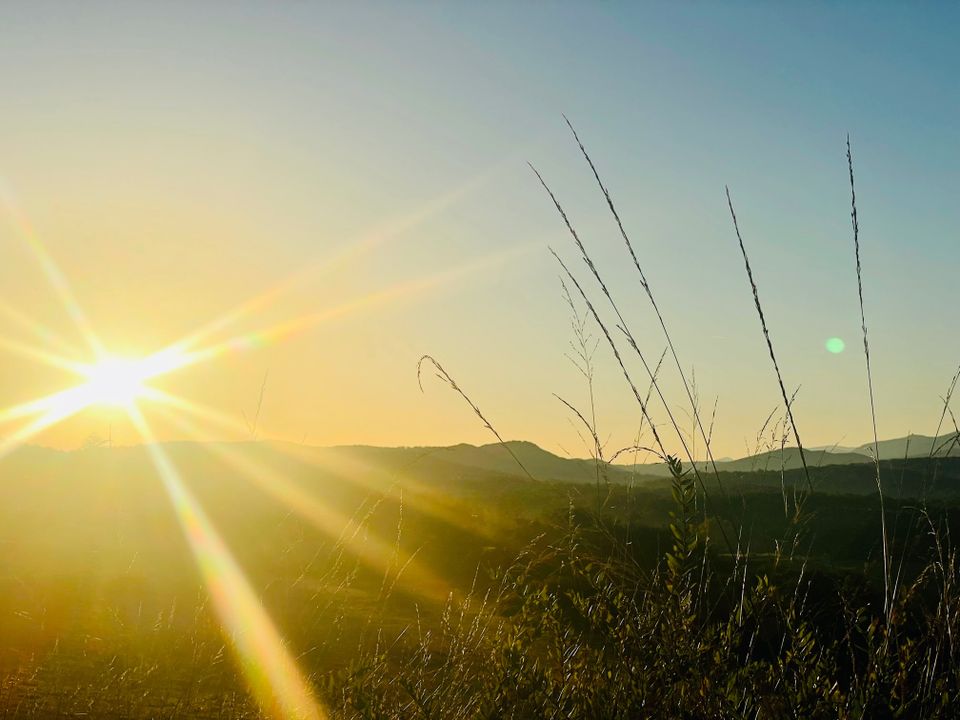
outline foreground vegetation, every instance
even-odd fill
[[[263,503],[261,489],[214,470],[202,445],[169,449],[192,480],[331,716],[359,718],[582,717],[950,717],[956,700],[957,567],[948,532],[960,515],[960,495],[922,504],[906,497],[889,503],[893,556],[904,559],[892,612],[884,615],[877,498],[869,493],[870,466],[834,466],[815,470],[824,489],[806,499],[804,523],[784,514],[780,473],[724,474],[729,503],[706,515],[692,474],[678,461],[673,479],[651,479],[605,488],[599,513],[594,485],[489,473],[460,477],[409,470],[403,484],[374,486],[376,472],[346,484],[283,450],[255,443],[233,448],[284,470],[329,507],[361,510],[363,538],[329,537],[279,504]],[[3,487],[5,571],[0,579],[0,717],[270,717],[250,696],[172,516],[140,450],[105,449],[75,452],[47,477]],[[372,542],[415,560],[372,569],[360,559]],[[960,458],[936,461],[945,487],[960,481]],[[920,477],[931,462],[918,458],[897,469]],[[447,580],[440,593],[418,585],[424,573]],[[741,528],[731,554],[722,543],[721,528]],[[787,489],[803,483],[803,470],[793,470],[782,478]],[[429,508],[415,501],[418,488],[435,501]]]

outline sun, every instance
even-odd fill
[[[88,395],[91,404],[115,407],[130,407],[145,393],[145,383],[151,375],[149,364],[142,359],[135,359],[109,355],[84,368],[83,374],[86,379],[83,388]]]
[[[94,363],[79,366],[78,371],[84,382],[74,390],[83,406],[94,405],[132,409],[138,400],[157,396],[158,392],[148,385],[148,381],[193,363],[190,356],[171,348],[165,351],[138,358],[105,353]]]

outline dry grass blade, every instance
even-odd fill
[[[949,438],[937,447],[936,442],[939,438],[948,412],[950,408],[950,404],[958,382],[960,379],[960,367],[958,367],[952,378],[946,394],[942,397],[943,407],[931,447],[929,457],[931,460],[942,451],[946,447],[954,442],[956,438]]]
[[[562,206],[537,169],[528,163],[552,202],[579,250],[582,258],[602,291],[618,320],[617,328],[623,333],[632,349],[639,358],[651,384],[655,391],[674,430],[703,495],[703,509],[706,516],[709,496],[706,484],[685,438],[685,434],[676,419],[664,395],[657,377],[657,372],[652,369],[630,330],[618,306]],[[550,250],[576,288],[603,332],[641,408],[643,414],[650,426],[656,443],[664,457],[672,457],[667,452],[649,415],[647,403],[642,399],[624,364],[614,341],[580,284],[555,251]],[[714,517],[728,550],[732,550],[732,546],[720,515],[714,512]],[[728,500],[725,490],[717,474],[717,486],[724,500]]]
[[[594,339],[587,329],[589,316],[585,311],[581,314],[575,303],[564,280],[560,277],[563,297],[571,312],[571,327],[576,342],[570,341],[571,354],[567,354],[568,358],[586,382],[589,401],[589,411],[590,421],[586,423],[586,418],[577,411],[577,414],[584,423],[593,441],[590,451],[593,458],[597,493],[599,503],[601,479],[607,474],[602,470],[604,449],[597,428],[597,418],[594,385],[594,372],[593,357],[599,344],[599,339]]]
[[[609,345],[635,398],[640,406],[642,414],[649,425],[661,457],[666,457],[667,453],[655,425],[650,416],[647,403],[640,394],[622,359],[619,351],[609,331],[579,283],[563,261],[554,250],[550,248],[551,253],[574,285],[603,334]]]
[[[722,492],[722,485],[711,448],[711,433],[705,429],[688,380],[680,362],[671,337],[660,309],[656,301],[628,234],[626,232],[609,190],[603,182],[593,161],[569,119],[564,115],[564,119],[592,172],[597,183],[600,188],[639,275],[642,286],[653,308],[682,382],[693,411],[696,424],[705,443],[707,455]]]
[[[637,444],[633,444],[619,449],[610,456],[608,463],[612,464],[622,455],[629,453],[635,453],[642,452],[652,454],[659,457],[659,453],[654,449],[647,446]]]
[[[252,423],[250,425],[250,431],[251,439],[256,439],[257,432],[264,399],[265,391],[269,373],[265,372],[262,383],[260,387],[257,404]]]
[[[858,295],[861,318],[862,335],[869,395],[874,446],[875,479],[880,503],[884,581],[884,600],[885,614],[890,612],[890,588],[889,551],[883,490],[881,480],[878,438],[870,353],[864,307],[859,235],[859,230],[851,146],[849,135],[846,142],[851,200],[851,217],[855,254]]]
[[[496,438],[502,447],[504,447],[516,463],[531,480],[535,479],[509,445],[468,395],[464,392],[453,378],[436,359],[429,355],[424,355],[419,360],[417,366],[417,375],[419,387],[423,393],[422,376],[422,369],[425,362],[432,364],[438,377],[450,386],[471,408],[484,425]]]
[[[757,286],[753,277],[752,270],[739,228],[730,193],[729,188],[726,188],[726,195],[729,209],[751,287],[756,309],[761,323],[763,333],[771,360],[773,364],[790,424],[796,441],[808,489],[811,493],[813,489],[803,447],[793,415],[791,405],[791,401],[786,391],[782,376],[769,333],[762,307],[759,298]]]
[[[580,252],[582,258],[607,299],[618,320],[618,327],[625,336],[629,344],[639,358],[659,398],[684,450],[685,454],[705,493],[706,489],[682,431],[660,387],[655,374],[635,340],[624,318],[581,240],[556,196],[532,163],[530,167],[549,196]],[[601,325],[609,343],[613,349],[626,376],[627,372],[612,339],[579,283],[556,253],[551,248],[551,252],[557,258],[570,280],[574,283],[595,319]],[[640,402],[644,414],[650,423],[649,413],[631,379],[630,384],[636,398]],[[663,447],[657,432],[651,425],[658,446]]]

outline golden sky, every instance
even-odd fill
[[[532,440],[555,452],[587,453],[555,392],[584,408],[586,389],[565,356],[571,327],[548,244],[573,261],[570,239],[525,162],[533,161],[554,186],[608,278],[649,358],[657,358],[664,344],[613,224],[559,113],[575,120],[621,207],[687,369],[694,369],[705,408],[717,401],[716,454],[743,456],[779,399],[724,203],[723,186],[730,183],[789,390],[799,387],[797,419],[807,444],[860,444],[870,435],[849,224],[843,136],[852,130],[859,172],[867,312],[872,337],[881,438],[933,430],[960,347],[948,315],[958,213],[949,193],[956,179],[944,155],[956,154],[939,76],[908,87],[898,81],[913,64],[944,50],[937,42],[887,53],[851,54],[840,30],[823,35],[819,53],[798,54],[759,8],[738,24],[717,16],[711,38],[683,10],[611,8],[588,16],[571,6],[544,20],[532,9],[497,7],[450,14],[436,7],[204,6],[163,14],[145,5],[92,4],[83,14],[68,6],[27,6],[7,11],[0,60],[5,109],[0,118],[0,338],[6,342],[0,379],[0,406],[15,407],[78,383],[77,376],[24,354],[24,345],[86,364],[96,360],[76,324],[78,308],[112,355],[146,357],[242,307],[245,311],[197,343],[203,358],[151,382],[207,411],[193,420],[203,437],[241,439],[260,405],[256,436],[312,444],[432,445],[491,440],[466,407],[437,381],[417,387],[416,360],[426,352],[441,360],[507,437]],[[597,404],[602,433],[613,448],[631,443],[641,416],[606,346],[597,348]],[[95,404],[29,438],[33,442],[71,449],[95,434],[124,444],[138,439],[123,409]],[[143,398],[139,403],[161,440],[191,437]],[[882,108],[908,101],[930,108],[925,128],[904,124]],[[882,40],[898,32],[895,17],[860,30]],[[664,387],[683,418],[676,370],[664,374]],[[711,54],[716,43],[738,48],[741,32],[750,37],[749,53]],[[841,29],[851,16],[796,20]],[[846,352],[827,353],[825,342],[845,338]],[[15,437],[23,418],[13,418],[0,431]],[[639,385],[646,387],[639,363],[629,359]]]

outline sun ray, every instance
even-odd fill
[[[472,268],[459,268],[434,276],[407,283],[400,283],[342,304],[287,320],[262,329],[238,335],[211,345],[188,351],[182,343],[169,346],[156,356],[170,358],[169,367],[164,369],[163,373],[201,363],[228,353],[260,348],[296,335],[349,314],[417,294],[459,277]]]
[[[20,310],[1,300],[0,301],[0,313],[15,324],[28,332],[41,342],[52,349],[56,349],[65,355],[76,356],[80,354],[76,346],[69,342],[46,326],[25,314]]]
[[[355,458],[348,458],[338,455],[335,460],[316,457],[317,448],[295,446],[281,443],[273,446],[280,452],[302,463],[314,466],[347,482],[360,485],[369,490],[380,492],[392,484],[402,485],[404,492],[409,492],[415,498],[429,500],[432,491],[411,477],[402,469],[398,471],[384,469]],[[232,416],[205,405],[165,391],[149,387],[147,397],[153,402],[188,413],[198,419],[239,437],[249,437],[249,427]],[[417,503],[417,508],[439,519],[456,523],[458,519],[451,511],[445,511],[427,502],[425,507]],[[181,428],[187,430],[191,437],[199,439],[205,436],[195,424],[187,426],[181,424]],[[411,500],[409,494],[404,501]],[[337,452],[332,447],[329,452]]]
[[[398,568],[404,568],[401,587],[415,591],[418,595],[436,601],[444,601],[450,592],[450,584],[418,564],[412,556],[381,540],[368,536],[360,540],[358,536],[360,528],[356,519],[347,516],[318,501],[310,492],[269,466],[241,454],[239,450],[220,444],[204,444],[205,449],[250,480],[259,488],[309,522],[330,539],[346,542],[346,549],[367,567],[385,574]],[[160,411],[167,420],[192,437],[202,437],[203,433],[195,424],[178,415]],[[347,482],[355,483],[353,478],[341,478]]]
[[[50,284],[60,299],[65,310],[92,351],[98,355],[104,351],[103,345],[95,333],[85,313],[77,300],[67,279],[35,232],[27,217],[21,212],[8,189],[0,186],[0,206],[7,212],[17,235],[34,256]]]
[[[192,365],[226,353],[263,347],[288,338],[350,314],[390,304],[416,296],[452,283],[469,275],[493,268],[513,257],[530,251],[536,246],[532,243],[481,257],[467,263],[415,280],[396,284],[335,306],[287,320],[266,328],[236,336],[209,346],[192,351],[180,352],[185,365]]]
[[[241,437],[247,437],[250,433],[249,427],[232,416],[200,403],[186,399],[166,391],[155,388],[147,388],[146,397],[153,402],[187,412],[226,431]]]
[[[322,720],[326,715],[315,698],[311,688],[294,661],[239,565],[196,499],[183,482],[173,463],[156,440],[142,413],[133,407],[129,415],[141,435],[157,472],[169,496],[207,588],[224,631],[232,646],[251,690],[265,713],[270,717],[285,720]]]
[[[86,386],[78,386],[8,410],[0,414],[0,421],[40,414],[37,419],[4,438],[0,443],[0,458],[2,458],[43,431],[76,414],[97,401]]]
[[[397,474],[391,479],[387,471],[357,460],[343,462],[338,458],[336,463],[320,460],[311,454],[316,448],[302,448],[281,444],[271,445],[278,451],[306,464],[314,465],[328,474],[334,474],[345,481],[361,485],[369,490],[381,492],[392,483],[402,485],[405,494],[405,502],[410,502],[412,496],[417,509],[445,521],[454,522],[461,520],[453,512],[437,509],[429,500],[430,490],[404,474]],[[227,414],[195,401],[191,401],[166,391],[149,388],[147,397],[152,401],[189,414],[200,420],[239,437],[249,437],[249,427]],[[207,437],[196,424],[187,423],[181,418],[164,413],[164,415],[195,439]]]
[[[319,260],[309,262],[299,270],[280,280],[277,284],[242,302],[169,346],[171,350],[181,353],[193,348],[203,340],[236,322],[256,310],[267,306],[278,297],[309,279],[315,280],[342,270],[352,262],[361,260],[379,247],[418,226],[433,216],[438,214],[468,193],[471,189],[485,181],[492,174],[492,170],[482,173],[454,188],[431,199],[421,207],[377,227]]]
[[[0,423],[2,423],[47,413],[59,406],[70,406],[73,399],[77,397],[77,387],[61,391],[7,408],[0,411]]]
[[[302,462],[317,467],[327,473],[332,473],[373,490],[381,489],[393,483],[403,489],[404,502],[424,514],[456,527],[466,528],[463,507],[448,506],[438,501],[436,490],[416,479],[409,471],[412,462],[401,468],[384,468],[342,452],[340,448],[311,448],[289,445],[280,445],[277,449]],[[470,527],[470,532],[485,539],[491,540],[497,536],[496,527],[488,522]],[[425,450],[423,455],[432,454],[430,450]]]
[[[392,486],[403,487],[404,501],[429,516],[458,527],[464,527],[463,508],[446,507],[437,501],[433,490],[411,476],[404,468],[387,470],[356,458],[342,456],[333,447],[326,452],[337,454],[335,458],[319,457],[315,448],[307,448],[285,444],[276,444],[275,448],[280,452],[308,465],[312,465],[331,475],[374,492],[383,492],[385,488]],[[249,428],[232,416],[197,402],[186,399],[168,392],[150,388],[148,392],[149,399],[156,403],[185,412],[224,431],[239,437],[249,437]],[[170,420],[198,439],[205,436],[195,424],[184,425],[182,419]],[[492,539],[495,535],[495,528],[486,523],[471,530],[483,538]]]
[[[462,508],[450,507],[438,502],[432,489],[417,480],[402,469],[388,471],[356,458],[349,458],[339,455],[335,459],[317,456],[315,449],[280,444],[276,446],[278,450],[304,463],[313,465],[346,481],[360,485],[371,491],[380,492],[390,485],[402,486],[405,495],[404,500],[419,511],[431,517],[458,527],[465,527]],[[248,438],[250,428],[232,416],[205,405],[156,388],[147,388],[144,396],[153,402],[185,412],[238,438]],[[495,528],[486,524],[479,524],[470,530],[479,536],[489,539],[495,535]],[[199,438],[204,437],[195,424],[187,430],[192,437]]]
[[[43,364],[76,374],[80,373],[82,365],[66,357],[11,339],[0,337],[0,349],[28,358],[34,359]]]

